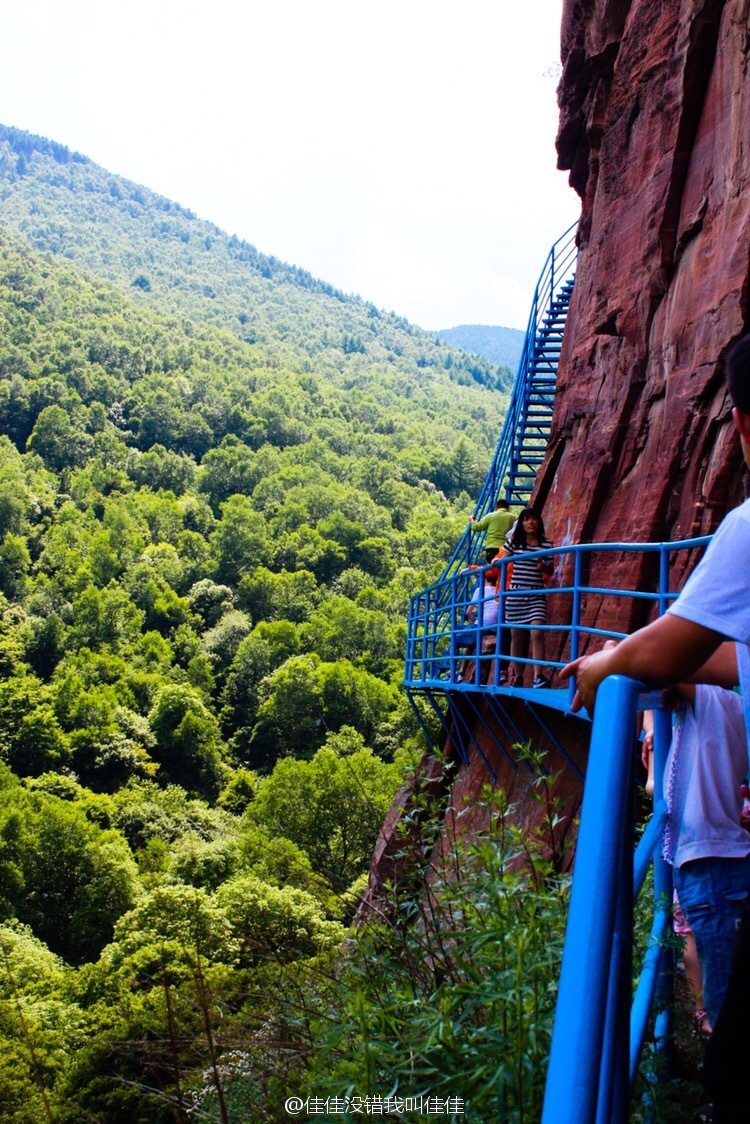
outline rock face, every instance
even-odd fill
[[[553,431],[535,493],[554,541],[663,541],[712,532],[726,511],[743,498],[744,471],[724,385],[722,360],[732,342],[748,328],[747,296],[750,271],[750,0],[565,0],[561,50],[559,161],[582,200],[579,264],[560,364]],[[616,583],[638,583],[637,558],[621,556]]]
[[[727,510],[744,498],[745,472],[724,386],[723,358],[735,339],[749,329],[750,252],[750,0],[565,0],[561,56],[559,160],[582,199],[577,277],[563,342],[551,438],[534,497],[543,508],[547,531],[555,542],[653,542],[685,539],[713,531]],[[573,754],[577,768],[562,767],[562,795],[575,812],[586,759],[587,726],[577,720],[559,719],[546,742],[521,703],[509,702],[506,720],[474,724],[475,745],[519,809],[522,822],[534,829],[533,777],[512,764],[514,749],[502,731],[510,726],[550,754],[551,768],[560,768],[559,747]],[[439,789],[446,808],[466,812],[461,832],[470,836],[483,830],[478,794],[490,774],[473,748],[470,763],[445,776],[432,760],[423,777]],[[601,553],[588,574],[588,585],[646,589],[654,577],[637,553]],[[384,878],[394,878],[405,853],[397,822],[410,814],[411,793],[403,793],[384,829],[371,881],[372,901],[380,900]],[[645,623],[648,602],[628,606],[604,596],[585,605],[586,623],[627,632]],[[671,574],[672,589],[678,589],[695,552]],[[557,622],[570,620],[569,603],[553,610]],[[555,639],[549,635],[546,654],[554,658]]]

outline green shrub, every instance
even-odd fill
[[[366,925],[351,939],[334,994],[313,1027],[312,1060],[307,1077],[309,1095],[342,1097],[349,1094],[383,1096],[396,1088],[401,1096],[459,1096],[466,1102],[466,1121],[536,1121],[540,1116],[564,934],[569,878],[558,873],[560,855],[550,848],[547,829],[560,821],[548,780],[540,776],[536,792],[547,803],[541,831],[530,834],[518,825],[516,810],[500,792],[489,796],[491,826],[484,837],[469,844],[458,840],[443,850],[439,867],[429,863],[426,885],[392,886],[389,917]],[[422,839],[424,854],[432,853],[433,838]]]

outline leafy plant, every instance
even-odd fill
[[[517,810],[500,792],[485,794],[491,824],[483,837],[469,844],[455,837],[447,848],[434,852],[434,816],[419,816],[427,826],[416,848],[428,857],[425,882],[392,885],[382,916],[365,924],[349,942],[336,991],[313,1030],[313,1060],[307,1074],[306,1087],[318,1096],[375,1095],[398,1089],[402,1095],[461,1096],[467,1102],[467,1120],[531,1121],[539,1119],[564,934],[568,878],[559,872],[559,857],[540,834],[525,835],[517,823]],[[559,814],[551,804],[551,780],[541,775],[537,785],[551,824]]]

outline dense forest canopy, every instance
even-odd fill
[[[269,256],[169,200],[107,171],[67,147],[0,125],[0,224],[23,235],[33,247],[67,258],[93,274],[133,288],[139,302],[225,327],[243,341],[261,345],[267,357],[335,378],[358,377],[375,365],[390,364],[404,372],[422,369],[449,374],[453,381],[509,391],[515,370],[466,353],[357,297],[348,296],[304,271]]]
[[[278,994],[333,968],[380,825],[407,768],[423,748],[419,723],[398,690],[408,596],[438,574],[462,530],[491,457],[505,407],[505,373],[453,350],[405,323],[257,252],[165,200],[115,177],[57,144],[5,128],[0,131],[0,540],[0,1034],[0,1119],[181,1120],[188,1105],[223,1097],[216,1059],[230,1053],[249,1066],[254,1032],[280,1018]]]

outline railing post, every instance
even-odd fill
[[[601,1067],[609,1066],[620,1072],[623,1050],[627,1066],[629,1029],[618,1024],[614,1031],[615,1057],[602,1057],[608,1001],[610,970],[621,858],[629,822],[629,780],[631,776],[635,715],[640,685],[632,680],[615,675],[606,679],[599,688],[588,762],[564,950],[542,1122],[546,1124],[595,1124]],[[629,1008],[622,1017],[629,1023]]]
[[[579,657],[580,624],[582,597],[581,592],[583,565],[583,552],[577,548],[574,552],[574,567],[572,617],[570,639],[570,663]],[[575,685],[572,677],[569,683],[569,694],[571,702],[575,693]]]
[[[631,843],[634,835],[634,818],[632,801],[624,796],[625,821],[621,839],[618,870],[616,876],[618,886],[606,1008],[607,1013],[604,1034],[597,1109],[597,1124],[627,1124],[630,1086],[629,1063],[629,1028],[632,986],[633,868]],[[624,793],[632,793],[634,780],[633,757],[627,754],[630,765]]]
[[[663,615],[669,607],[669,599],[667,595],[669,591],[669,545],[660,543],[659,564],[659,616]]]
[[[657,1012],[654,1035],[656,1050],[663,1055],[668,1063],[671,1051],[673,1024],[674,974],[674,950],[669,946],[662,949],[661,969],[657,986],[656,1005]],[[663,780],[672,734],[671,712],[662,709],[654,711],[654,804],[664,799]],[[663,859],[659,850],[654,855],[654,901],[655,911],[672,911],[673,880],[671,866]]]

